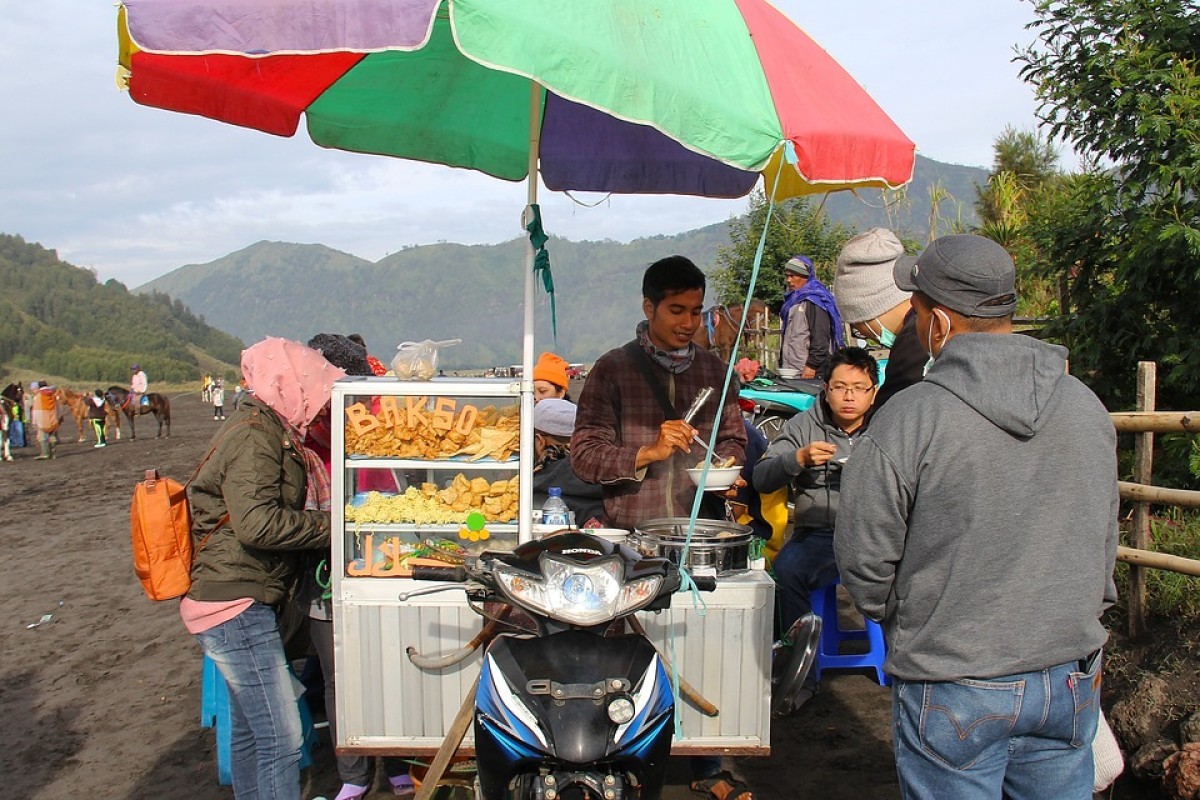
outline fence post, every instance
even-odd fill
[[[1143,567],[1131,564],[1129,571],[1129,635],[1132,640],[1140,640],[1146,632],[1146,573]],[[1143,361],[1138,363],[1137,380],[1137,411],[1154,411],[1156,400],[1156,362]],[[1135,434],[1134,465],[1134,482],[1147,485],[1152,484],[1153,433]],[[1142,550],[1151,550],[1150,503],[1138,501],[1133,509],[1132,547]]]

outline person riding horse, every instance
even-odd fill
[[[148,387],[148,377],[138,364],[131,365],[131,374],[130,395],[129,402],[131,406],[144,405],[149,402],[145,397]]]

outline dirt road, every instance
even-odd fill
[[[132,486],[152,466],[182,481],[190,475],[217,426],[196,394],[173,397],[173,438],[155,440],[149,416],[139,419],[140,439],[115,442],[103,450],[73,442],[75,429],[69,419],[55,460],[35,462],[36,448],[17,449],[15,463],[0,463],[0,602],[8,621],[0,629],[0,727],[5,745],[0,751],[3,796],[26,799],[214,800],[233,797],[230,789],[217,785],[214,733],[199,726],[200,650],[182,628],[174,602],[153,603],[145,598],[131,570],[128,507]],[[740,760],[736,768],[748,778],[760,800],[849,800],[898,798],[890,746],[890,693],[863,675],[845,674],[828,677],[819,695],[793,717],[775,722],[770,758]],[[316,751],[317,764],[306,772],[304,798],[333,797],[339,786],[328,744]],[[666,795],[670,798],[690,797],[681,764]],[[47,614],[51,620],[30,628]]]

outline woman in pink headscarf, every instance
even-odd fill
[[[292,592],[307,551],[327,549],[330,541],[329,478],[318,456],[303,445],[308,427],[328,410],[333,382],[345,375],[316,351],[292,341],[270,337],[242,352],[242,371],[251,394],[228,419],[214,439],[214,448],[189,486],[195,548],[191,589],[181,602],[181,617],[229,685],[231,713],[231,768],[235,798],[261,800],[300,800],[299,767],[302,733],[296,698],[277,622],[278,611]]]

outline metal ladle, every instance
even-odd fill
[[[693,419],[700,409],[713,393],[714,389],[711,387],[703,387],[697,394],[688,410],[682,417],[683,421],[690,425]],[[702,446],[708,454],[709,460],[715,462],[714,454],[709,450],[708,443],[701,439],[698,434],[693,434],[693,441]]]

